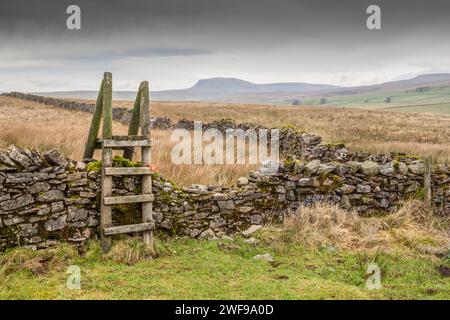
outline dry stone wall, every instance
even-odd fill
[[[154,217],[158,230],[173,235],[196,237],[212,237],[244,230],[250,226],[273,222],[281,222],[288,213],[303,205],[310,205],[318,201],[327,201],[336,203],[345,208],[352,208],[363,214],[370,212],[390,212],[406,198],[423,196],[423,174],[426,166],[420,160],[404,157],[380,164],[371,160],[338,162],[316,160],[304,161],[291,158],[284,161],[278,173],[271,175],[263,175],[258,171],[250,172],[247,177],[241,177],[234,187],[218,187],[199,185],[181,187],[157,174],[153,175],[153,190],[155,194]],[[42,153],[13,146],[0,152],[0,250],[17,245],[44,248],[58,241],[80,243],[98,236],[100,185],[100,162],[87,163],[74,161],[63,157],[55,150]],[[450,215],[450,167],[446,165],[434,166],[431,177],[433,205],[436,214]],[[114,195],[127,195],[141,192],[139,178],[125,177],[114,177]],[[128,206],[116,206],[113,213],[114,222],[118,224],[138,223],[140,214],[138,207]]]
[[[158,230],[174,235],[194,237],[212,237],[244,230],[250,226],[273,222],[281,222],[287,214],[301,206],[323,201],[336,203],[345,208],[356,210],[362,214],[393,211],[403,200],[413,197],[423,197],[424,163],[418,158],[401,154],[373,154],[349,151],[343,144],[324,144],[319,136],[303,132],[287,127],[280,130],[281,154],[285,160],[275,175],[263,175],[260,171],[250,172],[247,177],[241,177],[232,188],[197,185],[181,187],[154,173],[155,213],[154,216]],[[0,151],[0,250],[17,245],[30,246],[34,248],[46,247],[58,241],[82,242],[98,236],[100,187],[98,162],[79,162],[64,158],[55,150],[42,153],[36,151],[23,149],[13,145],[8,150]],[[450,215],[450,167],[446,165],[435,165],[431,174],[432,202],[435,213],[441,215]],[[14,92],[5,95],[38,102],[64,109],[93,113],[95,105]],[[114,195],[140,194],[140,178],[124,177],[114,177]],[[118,206],[114,210],[113,217],[115,224],[125,224],[139,222],[140,212],[136,206]],[[203,128],[216,128],[224,132],[228,129],[259,129],[264,127],[249,123],[237,124],[232,120],[220,120],[204,124]],[[152,128],[164,129],[180,128],[193,129],[194,121],[182,120],[175,123],[164,117],[152,118]],[[113,119],[127,124],[131,117],[130,109],[113,107]]]

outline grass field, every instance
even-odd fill
[[[390,110],[398,112],[407,112],[430,113],[446,115],[450,115],[450,86],[443,86],[441,87],[422,87],[419,91],[413,90],[407,90],[388,92],[373,93],[361,95],[356,95],[326,97],[327,102],[324,106],[345,107],[372,109],[372,110],[381,109]],[[306,105],[321,105],[320,98],[307,98],[302,102]],[[385,103],[388,96],[392,102]]]
[[[79,256],[73,248],[59,248],[37,253],[35,261],[43,260],[54,251],[56,256],[64,256],[61,263],[42,274],[35,274],[34,269],[26,268],[3,277],[0,281],[0,299],[366,299],[373,298],[396,299],[411,299],[415,298],[450,299],[450,285],[438,272],[439,262],[421,258],[412,258],[404,259],[398,256],[389,254],[358,255],[343,251],[333,252],[325,250],[308,251],[293,246],[281,254],[273,250],[256,248],[237,240],[230,245],[223,241],[208,242],[195,240],[166,240],[165,245],[175,253],[152,260],[145,260],[131,266],[124,263],[119,263],[103,258],[96,244],[87,252],[86,256]],[[383,265],[384,282],[382,290],[368,290],[365,285],[367,264],[373,260]],[[66,288],[67,267],[74,264],[81,268],[81,290],[70,290]],[[281,263],[277,268],[266,262],[252,259],[257,254],[269,251]]]
[[[438,256],[424,252],[421,246],[448,246],[448,240],[442,230],[429,225],[416,204],[411,204],[404,210],[388,218],[347,218],[350,214],[334,207],[322,206],[304,211],[300,216],[289,220],[280,228],[267,227],[255,235],[260,242],[256,245],[245,243],[243,238],[236,235],[232,241],[227,239],[207,240],[160,238],[157,244],[159,255],[156,259],[147,259],[140,241],[131,239],[116,241],[111,252],[106,255],[102,254],[97,243],[92,243],[81,250],[65,245],[35,252],[24,249],[12,249],[0,257],[0,299],[450,299],[450,279],[441,272],[450,266],[450,256]],[[75,264],[81,269],[81,290],[70,290],[66,288],[67,267]],[[367,268],[374,262],[381,270],[381,289],[369,290],[366,285],[368,277]],[[260,254],[270,254],[274,259],[273,263],[253,258]],[[381,226],[385,227],[373,233],[360,233],[367,227]]]
[[[449,115],[450,113],[450,102],[446,102],[448,103],[439,103],[427,105],[422,105],[400,106],[388,108],[385,108],[385,110],[389,110],[397,112],[424,112],[425,109],[426,111],[427,112],[437,114],[442,114]]]

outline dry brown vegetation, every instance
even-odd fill
[[[10,144],[15,144],[25,148],[33,148],[43,151],[55,148],[61,150],[67,157],[78,160],[82,158],[84,146],[91,120],[91,115],[87,113],[63,110],[37,103],[13,98],[0,97],[0,148],[7,148]],[[193,183],[223,185],[234,183],[239,177],[247,174],[256,165],[176,165],[171,162],[170,153],[175,143],[170,140],[170,131],[152,130],[153,147],[152,152],[152,161],[155,165],[158,172],[182,185],[188,185]],[[126,134],[128,129],[126,125],[114,121],[113,130],[114,134]],[[100,154],[97,150],[94,158],[100,159]]]
[[[418,254],[446,255],[450,247],[450,232],[448,228],[448,220],[437,217],[419,201],[414,200],[404,203],[397,211],[388,215],[369,217],[361,217],[355,212],[344,210],[335,205],[324,203],[318,203],[311,207],[300,208],[296,213],[285,220],[284,225],[284,231],[281,235],[287,243],[295,242],[306,248],[316,248],[322,246],[334,246],[342,249],[368,251],[372,250],[391,251]]]
[[[423,156],[431,156],[437,162],[450,162],[450,116],[422,113],[404,113],[346,108],[337,108],[313,106],[277,106],[197,102],[162,102],[156,101],[151,104],[151,113],[156,116],[166,116],[174,120],[187,119],[209,121],[225,118],[230,118],[240,122],[252,122],[271,127],[280,127],[291,125],[301,130],[321,135],[325,142],[343,142],[352,149],[373,152],[404,152],[408,154]],[[132,108],[132,102],[125,101],[118,101],[114,105]]]
[[[151,112],[152,116],[166,116],[174,120],[187,119],[209,121],[225,118],[234,119],[238,122],[252,122],[271,127],[279,127],[290,125],[322,136],[325,142],[345,142],[351,149],[365,150],[373,152],[386,152],[395,151],[422,156],[431,155],[436,162],[450,162],[450,117],[427,114],[401,113],[353,109],[312,107],[303,106],[295,107],[281,107],[253,105],[195,102],[151,102]],[[86,113],[63,110],[33,102],[7,97],[0,97],[0,148],[5,148],[12,144],[43,150],[58,148],[67,156],[76,159],[81,159],[85,141],[92,115]],[[184,185],[193,183],[214,184],[230,184],[256,166],[249,165],[174,165],[170,159],[170,152],[174,143],[170,141],[170,132],[152,130],[154,145],[152,154],[157,170],[167,177]],[[115,122],[113,128],[114,134],[126,134],[127,129],[125,125]],[[131,107],[133,102],[119,101],[113,105]]]

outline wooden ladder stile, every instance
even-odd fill
[[[120,147],[125,148],[137,146],[135,142],[140,141],[141,152],[144,165],[149,157],[143,155],[150,152],[150,144],[144,137],[143,140],[105,139],[102,142],[102,174],[101,178],[102,184],[101,209],[101,226],[102,248],[105,252],[109,250],[111,246],[111,235],[129,233],[142,232],[144,242],[153,251],[153,242],[152,231],[154,227],[154,223],[152,215],[152,203],[154,200],[154,195],[151,188],[151,171],[149,166],[133,167],[112,167],[112,149]],[[141,203],[142,223],[128,225],[116,226],[112,226],[112,206],[119,204],[131,204],[134,203]],[[142,176],[142,194],[121,196],[112,196],[113,176],[138,175]]]
[[[129,130],[127,136],[112,136],[112,77],[111,73],[106,72],[98,96],[95,110],[84,153],[85,158],[92,158],[95,149],[102,149],[102,155],[100,229],[101,247],[104,252],[109,251],[112,243],[111,236],[117,234],[141,232],[144,243],[153,251],[153,230],[155,226],[153,219],[153,207],[154,195],[152,191],[152,172],[150,168],[151,154],[149,98],[148,81],[143,81],[140,85],[133,110]],[[117,204],[131,204],[134,203],[141,203],[142,223],[127,225],[113,226],[112,213],[112,207]],[[142,193],[137,195],[113,196],[113,176],[130,176],[138,175],[142,177]],[[142,167],[113,167],[112,151],[118,149],[124,150],[124,157],[132,160],[135,147],[141,147]],[[102,139],[97,139],[100,123],[103,118],[103,124]],[[140,127],[142,136],[137,135]]]

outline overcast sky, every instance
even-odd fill
[[[198,79],[218,76],[239,78],[258,83],[295,81],[347,85],[369,84],[406,78],[425,73],[450,72],[450,0],[338,0],[174,0],[126,1],[60,0],[48,1],[0,0],[0,91],[39,91],[97,89],[104,70],[113,72],[115,90],[136,90],[140,80],[149,80],[152,90],[174,89],[192,86]],[[382,30],[368,30],[366,26],[366,9],[371,4],[378,4],[381,8]],[[72,3],[81,7],[81,30],[66,30],[66,9]]]

